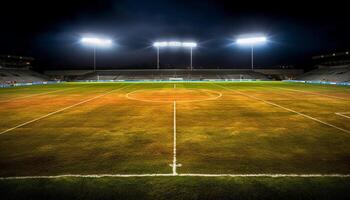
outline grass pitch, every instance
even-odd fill
[[[345,116],[350,116],[350,88],[341,86],[317,85],[308,85],[296,83],[268,82],[210,83],[177,83],[73,83],[0,89],[0,177],[37,176],[46,176],[70,174],[90,175],[95,174],[173,174],[173,168],[168,165],[174,162],[174,144],[176,144],[176,165],[176,172],[181,175],[192,174],[203,175],[223,174],[240,175],[265,174],[331,174],[350,175],[350,120]],[[21,187],[16,180],[0,180],[0,186],[9,188]],[[190,183],[198,181],[199,177],[172,177],[163,179],[170,181],[187,179]],[[222,179],[212,178],[211,183],[224,184],[228,177]],[[341,181],[348,182],[349,178],[342,177]],[[176,127],[176,143],[174,139],[174,131]],[[153,177],[148,177],[146,181],[151,181]],[[331,183],[339,178],[331,178]]]

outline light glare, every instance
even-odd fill
[[[170,41],[168,44],[168,46],[173,47],[181,47],[182,45],[182,43],[180,42],[174,41]]]
[[[89,37],[85,37],[81,39],[81,41],[83,44],[97,46],[103,46],[105,47],[110,46],[112,45],[112,41],[108,39],[95,38]]]
[[[164,47],[168,46],[168,42],[156,42],[152,45],[155,47]]]
[[[197,47],[197,44],[193,42],[183,42],[182,45],[183,47],[187,47],[192,48]]]
[[[171,41],[167,42],[166,41],[162,42],[157,42],[153,43],[153,46],[158,48],[163,47],[180,47],[189,48],[193,48],[197,47],[197,43],[193,42],[183,42],[175,41]]]
[[[265,43],[267,40],[267,38],[265,37],[251,37],[249,38],[240,38],[236,40],[237,44],[244,45],[252,45],[261,43]]]

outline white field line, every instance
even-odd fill
[[[107,95],[113,92],[124,88],[129,86],[124,86],[126,87],[123,87],[116,89],[110,91],[94,97],[80,102],[74,104],[61,109],[55,111],[42,116],[26,122],[18,125],[14,127],[8,129],[1,132],[0,131],[0,135],[4,134],[13,130],[24,126],[29,124],[40,120],[44,118],[48,117],[66,110],[77,106],[91,101],[102,97]]]
[[[174,134],[173,157],[173,163],[172,165],[173,169],[173,173],[169,174],[70,174],[47,176],[20,176],[4,177],[0,177],[0,180],[14,180],[19,179],[17,180],[30,179],[49,179],[70,178],[109,178],[107,177],[114,178],[122,178],[145,177],[172,177],[176,176],[189,177],[269,177],[273,178],[282,177],[336,177],[343,178],[350,177],[350,174],[199,174],[195,173],[179,174],[176,171],[176,167],[179,166],[176,161],[176,101],[173,102],[174,112],[173,122],[174,124]],[[119,90],[126,87],[122,87],[108,92],[88,100],[78,103],[79,105],[100,97],[104,96],[114,91]],[[221,86],[219,86],[230,90],[232,89]],[[248,95],[244,95],[242,92],[242,95],[246,96]],[[268,103],[263,100],[263,102]]]
[[[346,116],[349,114],[350,114],[350,113],[334,113],[337,115],[350,119],[350,116]]]
[[[277,88],[285,90],[294,91],[304,93],[311,94],[319,96],[322,96],[335,99],[348,100],[350,100],[350,99],[348,99],[340,97],[329,95],[324,94],[320,93],[311,92],[302,90],[300,90],[285,88],[277,87]]]
[[[73,177],[82,178],[95,178],[114,177],[148,177],[167,176],[173,176],[173,174],[65,174],[63,175],[55,175],[49,176],[51,175],[43,176],[22,176],[4,177],[0,177],[0,180],[6,180],[25,179],[49,179],[66,178],[70,177],[75,178]]]
[[[80,88],[82,87],[74,87],[72,88],[63,89],[61,90],[62,89],[46,92],[40,93],[29,95],[24,96],[20,97],[17,97],[4,100],[1,100],[0,103],[5,102],[9,102],[14,100],[23,99],[36,96],[47,94],[59,92],[70,90]]]
[[[172,173],[168,174],[70,174],[46,176],[45,175],[41,176],[40,175],[36,176],[18,176],[0,177],[0,180],[12,180],[35,179],[48,179],[71,178],[124,178],[147,177],[175,177]],[[188,177],[269,177],[273,178],[284,177],[308,177],[312,178],[319,177],[328,177],[349,178],[350,174],[278,174],[280,173],[272,174],[263,174],[265,173],[257,174],[209,174],[185,173],[183,174],[178,174],[175,176]]]
[[[176,88],[176,84],[174,84],[174,90]]]
[[[261,99],[254,96],[249,95],[239,91],[233,90],[229,88],[220,85],[214,84],[216,85],[223,88],[234,92],[250,98],[253,99],[260,101],[273,106],[283,109],[288,111],[299,115],[312,120],[316,121],[325,125],[339,130],[343,132],[348,133],[350,134],[350,131],[339,127],[328,123],[310,116],[299,112],[285,107],[272,102]]]
[[[172,167],[173,175],[177,175],[177,166],[176,149],[176,101],[174,101],[173,104],[173,160]]]
[[[202,91],[208,95],[209,96],[213,95],[211,94],[206,90],[200,90]],[[223,96],[222,93],[220,93],[218,98],[222,97]]]
[[[194,177],[350,177],[350,174],[195,174],[197,173],[193,174],[188,173],[186,174],[179,174],[179,176]]]
[[[134,94],[139,92],[150,91],[146,89],[141,89],[143,90],[137,90],[127,93],[125,96],[127,99],[139,101],[144,102],[162,103],[168,103],[173,101],[171,100],[166,101],[158,100],[153,100],[141,99],[133,97],[131,96]],[[216,96],[212,97],[204,98],[206,99],[190,100],[177,100],[177,102],[187,102],[185,103],[194,102],[199,102],[204,101],[215,100],[222,97],[223,96],[222,93],[216,91],[208,90],[202,90],[200,91],[205,91],[207,94],[212,93],[216,94]],[[191,89],[186,89],[189,90]]]

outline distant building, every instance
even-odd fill
[[[34,58],[30,57],[19,56],[7,55],[0,55],[0,68],[24,69],[28,69],[32,68],[33,62],[34,62]]]

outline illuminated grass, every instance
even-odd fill
[[[99,174],[104,173],[117,174],[171,173],[172,151],[173,112],[172,101],[177,100],[177,161],[183,165],[178,169],[178,173],[230,173],[234,174],[265,173],[329,174],[333,173],[350,174],[350,135],[346,133],[296,114],[234,92],[210,83],[70,83],[66,84],[10,88],[0,90],[0,100],[11,98],[19,98],[12,101],[0,102],[0,132],[22,123],[118,88],[120,89],[105,96],[72,108],[0,135],[0,176],[52,175],[65,174]],[[346,87],[272,82],[243,82],[241,83],[216,83],[222,86],[292,109],[344,129],[350,130],[349,120],[333,113],[338,112],[350,112],[350,90]],[[137,98],[167,102],[150,102],[138,101],[126,98],[126,94],[137,90],[146,90],[144,94],[137,92]],[[345,100],[280,89],[282,88],[300,90],[341,97],[349,100]],[[204,91],[210,91],[223,94],[219,99],[206,101],[196,101],[214,95]],[[48,92],[61,89],[57,92],[24,98],[25,96]],[[185,102],[190,100],[197,102]]]

